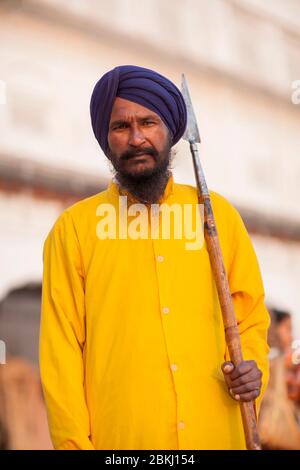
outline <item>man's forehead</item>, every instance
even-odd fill
[[[139,116],[141,117],[146,115],[155,117],[160,120],[160,116],[153,111],[135,102],[118,97],[116,97],[113,105],[111,115],[111,119],[129,118],[133,116]]]

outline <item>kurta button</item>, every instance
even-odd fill
[[[178,428],[180,429],[184,429],[185,428],[185,424],[184,421],[180,421],[178,424]]]
[[[167,307],[163,307],[162,311],[163,311],[164,314],[168,314],[169,312],[169,308]]]
[[[178,369],[177,364],[171,364],[171,370],[173,371],[177,371],[177,367]]]
[[[162,255],[158,255],[160,256],[157,256],[157,261],[159,262],[163,262],[164,261],[164,257]]]

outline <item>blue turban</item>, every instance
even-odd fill
[[[156,72],[149,69],[131,65],[119,66],[106,73],[96,84],[93,91],[90,104],[90,110],[92,126],[95,136],[105,154],[108,152],[108,143],[107,139],[109,128],[110,117],[115,98],[119,97],[137,103],[149,109],[158,114],[170,131],[172,136],[172,145],[175,145],[181,138],[186,128],[187,116],[186,106],[182,95],[178,88],[168,79]]]

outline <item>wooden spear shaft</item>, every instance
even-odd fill
[[[206,183],[198,152],[197,144],[190,142],[190,148],[192,155],[197,185],[199,202],[204,204],[204,234],[213,273],[216,285],[224,323],[226,342],[232,363],[236,366],[243,361],[241,343],[231,295],[228,282],[219,240],[208,189]],[[253,401],[249,402],[240,402],[241,411],[246,443],[248,450],[260,450],[260,444]]]

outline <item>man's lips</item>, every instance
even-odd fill
[[[145,159],[149,159],[149,157],[150,157],[155,160],[157,159],[156,153],[154,150],[146,148],[142,149],[141,149],[134,151],[129,151],[125,153],[121,156],[121,160],[123,160],[124,161],[134,159],[132,160]]]

